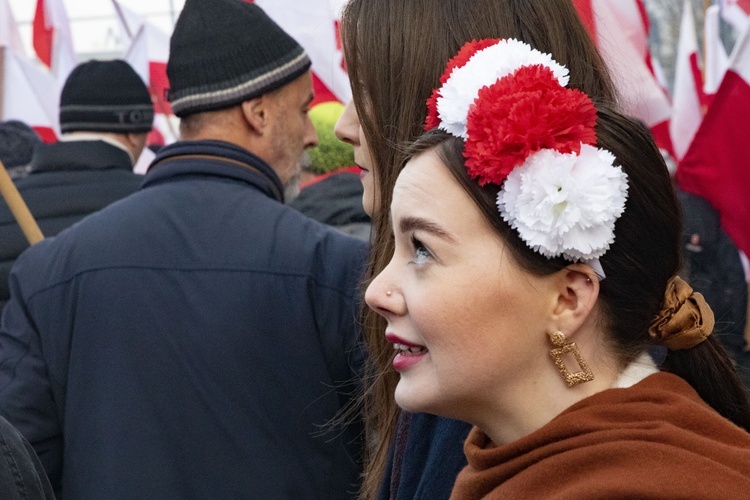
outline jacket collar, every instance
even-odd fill
[[[232,178],[251,184],[269,196],[282,203],[284,202],[283,187],[281,181],[271,167],[261,159],[243,148],[226,142],[213,140],[203,140],[199,141],[180,141],[161,149],[149,167],[148,172],[141,187],[153,185],[178,176],[195,175],[206,175]]]
[[[51,144],[41,144],[36,147],[33,154],[31,164],[31,173],[42,172],[82,170],[120,169],[132,171],[133,167],[130,157],[125,151],[100,140],[85,141],[59,142]]]

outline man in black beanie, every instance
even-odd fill
[[[45,236],[53,236],[88,215],[137,190],[143,178],[133,173],[133,167],[145,144],[147,132],[151,131],[154,111],[150,96],[144,83],[130,65],[121,60],[103,61],[92,60],[81,64],[73,70],[67,79],[61,93],[59,118],[62,135],[60,142],[49,144],[39,144],[33,150],[27,174],[14,182]],[[8,278],[11,267],[18,256],[29,244],[5,202],[0,199],[0,308],[9,298]]]
[[[0,412],[17,427],[35,448],[61,498],[340,499],[353,497],[358,488],[361,428],[356,424],[334,427],[330,423],[350,401],[362,356],[357,325],[358,285],[366,260],[366,244],[312,220],[283,204],[285,186],[294,183],[303,151],[318,141],[306,111],[312,98],[310,62],[303,49],[256,5],[238,0],[187,0],[173,32],[168,70],[172,108],[181,119],[182,140],[159,151],[139,191],[26,251],[17,261],[10,278],[12,297],[4,311],[0,331]]]

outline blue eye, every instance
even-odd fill
[[[414,250],[414,264],[423,264],[433,257],[430,252],[424,244],[419,240],[413,236],[411,237],[412,243]]]

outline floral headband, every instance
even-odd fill
[[[425,131],[437,127],[465,141],[464,155],[468,172],[481,186],[490,183],[503,186],[496,199],[500,214],[533,250],[549,258],[561,256],[573,262],[583,261],[591,266],[602,279],[604,273],[598,260],[614,240],[614,223],[623,212],[627,194],[627,177],[610,152],[596,147],[597,112],[591,99],[581,91],[567,88],[569,70],[545,54],[518,40],[483,39],[465,44],[456,56],[450,60],[440,80],[441,84],[427,101],[428,109]]]

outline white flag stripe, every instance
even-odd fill
[[[58,114],[58,96],[54,78],[48,73],[22,55],[1,47],[4,52],[4,81],[2,86],[4,90],[2,111],[4,116],[0,117],[3,121],[14,119],[19,120],[33,127],[50,127],[59,137]]]
[[[626,112],[642,120],[650,127],[670,119],[671,114],[669,100],[648,68],[642,55],[629,41],[622,30],[616,14],[610,9],[609,0],[592,0],[596,25],[598,46],[612,74],[613,79],[619,93],[622,106]]]
[[[304,47],[312,62],[312,69],[319,78],[336,96],[340,101],[346,103],[351,99],[351,92],[348,77],[341,64],[343,60],[343,54],[337,47],[335,24],[337,10],[329,0],[308,0],[304,3],[297,0],[256,0],[255,3],[261,7],[267,14]]]
[[[720,0],[719,4],[720,4],[721,17],[727,22],[734,27],[734,29],[740,32],[744,32],[750,24],[750,17],[746,11],[740,6],[737,0]]]
[[[684,157],[702,120],[703,114],[701,108],[698,90],[696,86],[694,69],[690,58],[698,57],[698,47],[692,10],[689,0],[684,0],[677,55],[673,96],[673,114],[670,124],[670,133],[676,157],[678,161]]]
[[[26,53],[16,22],[14,15],[7,0],[0,0],[0,46],[8,47],[19,54],[25,55]]]
[[[706,51],[704,91],[707,94],[713,94],[717,91],[729,64],[729,58],[723,43],[720,37],[720,9],[718,5],[713,5],[708,8],[705,15],[704,32]]]

